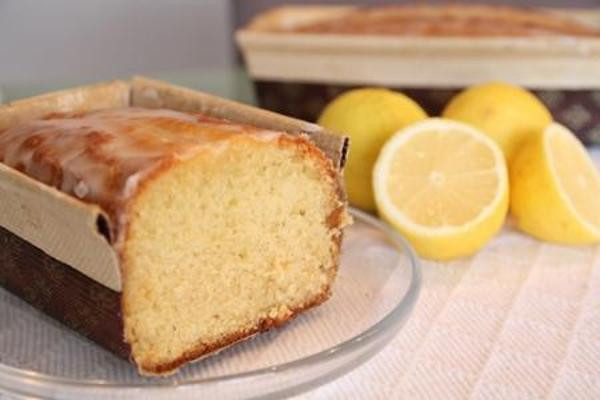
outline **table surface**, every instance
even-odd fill
[[[403,329],[386,348],[368,362],[335,381],[298,396],[294,399],[474,399],[600,399],[600,246],[569,247],[540,242],[515,230],[510,219],[501,232],[481,251],[472,257],[444,263],[424,261],[422,291],[414,312]],[[254,101],[251,85],[241,69],[225,71],[184,71],[150,74],[150,76],[247,102]],[[57,84],[4,88],[4,101],[74,85],[82,82],[62,82]],[[590,149],[592,157],[600,169],[600,148]]]

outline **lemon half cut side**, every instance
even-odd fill
[[[590,244],[600,242],[600,173],[590,158],[586,150],[573,133],[559,123],[551,123],[542,134],[528,141],[517,155],[511,166],[511,208],[520,229],[540,239],[567,244]]]
[[[508,175],[504,157],[500,148],[493,140],[475,128],[460,122],[438,118],[432,118],[411,125],[393,135],[383,148],[374,167],[373,181],[376,203],[380,216],[408,238],[420,255],[430,259],[445,260],[472,254],[482,247],[498,230],[504,222],[508,207]]]

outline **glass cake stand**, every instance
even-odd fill
[[[131,365],[69,330],[0,288],[0,398],[17,399],[179,399],[216,398],[220,400],[245,398],[276,398],[300,393],[332,380],[363,363],[384,347],[400,330],[416,302],[420,285],[419,261],[405,240],[377,219],[360,211],[351,210],[356,223],[346,230],[339,273],[331,299],[321,306],[300,316],[285,327],[268,332],[187,367],[169,378],[141,378]]]

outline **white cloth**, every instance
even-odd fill
[[[574,247],[560,246],[538,241],[513,229],[510,220],[500,234],[475,256],[449,263],[424,262],[422,291],[418,302],[407,324],[388,346],[368,362],[335,381],[295,398],[300,399],[590,399],[600,399],[600,246]],[[600,168],[600,149],[591,149],[592,156]]]

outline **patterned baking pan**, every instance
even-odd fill
[[[326,104],[332,99],[343,92],[361,85],[339,85],[255,80],[254,84],[260,107],[309,121],[315,121]],[[556,120],[572,129],[585,144],[600,144],[600,90],[567,90],[545,89],[531,89],[549,109]],[[409,96],[421,105],[430,116],[439,115],[450,98],[459,92],[462,88],[419,88],[391,87]]]
[[[551,37],[473,38],[453,37],[406,37],[275,32],[271,28],[286,27],[320,15],[337,12],[341,7],[321,6],[288,6],[258,16],[259,24],[252,24],[237,32],[237,40],[241,48],[248,71],[254,82],[259,103],[261,107],[314,122],[325,104],[338,94],[353,87],[370,86],[386,87],[402,91],[421,104],[430,115],[438,115],[450,98],[464,87],[481,82],[501,80],[518,84],[533,90],[551,111],[555,119],[571,128],[587,144],[600,142],[600,38],[555,36]],[[584,11],[560,11],[600,27],[600,10]]]

